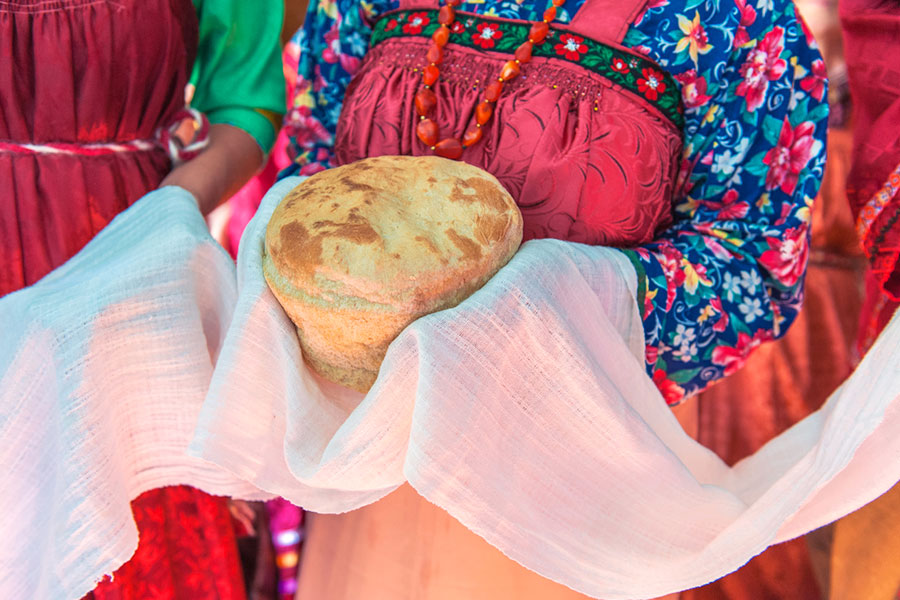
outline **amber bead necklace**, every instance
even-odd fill
[[[504,83],[520,75],[520,66],[531,61],[534,44],[543,44],[549,32],[549,23],[555,19],[557,10],[566,0],[552,0],[552,5],[545,10],[542,21],[533,23],[529,31],[528,39],[516,49],[513,59],[506,62],[500,72],[498,79],[486,87],[483,101],[478,104],[475,110],[475,123],[465,132],[462,141],[452,137],[441,139],[439,126],[430,116],[437,104],[437,98],[433,88],[440,76],[439,66],[443,59],[443,49],[449,39],[451,26],[456,18],[455,7],[461,4],[463,0],[446,0],[440,9],[438,17],[439,27],[431,36],[432,42],[426,55],[428,64],[423,71],[424,86],[415,94],[414,103],[419,119],[416,130],[417,137],[437,155],[451,159],[460,159],[464,148],[478,143],[483,135],[483,126],[490,120],[496,103],[502,92]]]

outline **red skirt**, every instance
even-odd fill
[[[191,0],[146,0],[124,3],[85,0],[22,0],[0,3],[0,275],[0,296],[30,285],[73,256],[115,216],[158,185],[170,168],[168,157],[160,150],[123,151],[97,156],[82,151],[85,144],[118,144],[151,139],[159,126],[167,124],[184,103],[184,90],[196,51],[197,23]],[[100,584],[92,595],[99,599],[243,599],[245,595],[232,522],[225,498],[213,497],[185,486],[148,491],[131,504],[141,539],[134,557],[116,573],[114,581]],[[70,153],[52,153],[48,150],[61,143],[77,147]],[[32,150],[20,148],[22,144],[37,146]]]

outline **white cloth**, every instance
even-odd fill
[[[272,189],[245,235],[236,276],[229,257],[211,240],[189,194],[171,187],[149,195],[114,221],[77,256],[36,285],[0,300],[0,541],[0,598],[78,598],[130,557],[138,541],[127,502],[149,488],[184,482],[210,492],[254,499],[277,493],[316,511],[342,511],[373,502],[405,481],[524,566],[586,593],[609,599],[653,596],[704,583],[734,569],[771,543],[801,534],[873,499],[900,479],[900,321],[896,317],[857,371],[822,409],[732,469],[685,436],[642,369],[642,330],[632,295],[636,279],[628,263],[612,250],[548,241],[528,243],[487,286],[456,308],[427,317],[411,325],[390,348],[376,386],[365,397],[315,378],[303,364],[293,329],[261,278],[260,255],[264,225],[283,194],[300,180],[290,179]]]
[[[896,317],[851,378],[815,413],[732,469],[684,434],[642,367],[643,334],[633,294],[636,275],[616,251],[553,241],[528,242],[486,286],[459,306],[424,318],[409,326],[391,346],[374,387],[365,397],[322,381],[304,367],[294,329],[267,288],[260,270],[265,223],[284,194],[300,181],[294,177],[272,188],[243,237],[238,265],[239,301],[213,376],[191,451],[264,489],[318,512],[342,512],[373,502],[407,480],[418,491],[510,557],[538,573],[593,596],[609,599],[651,597],[703,584],[734,570],[767,546],[814,529],[874,499],[900,479],[900,325]]]
[[[129,501],[148,489],[176,484],[190,484],[212,493],[252,498],[265,497],[256,488],[185,452],[236,300],[234,268],[230,257],[211,239],[193,198],[183,190],[170,187],[150,194],[119,216],[75,257],[36,284],[0,299],[0,572],[0,598],[76,599],[90,591],[98,580],[128,560],[138,545]]]

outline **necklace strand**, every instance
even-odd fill
[[[464,149],[479,142],[483,136],[483,126],[489,121],[506,82],[520,75],[521,65],[531,61],[533,47],[544,42],[549,32],[549,25],[556,17],[557,10],[566,0],[552,0],[552,4],[544,12],[542,21],[533,23],[529,31],[528,39],[517,48],[512,59],[504,64],[497,79],[485,88],[484,99],[475,108],[475,123],[467,129],[461,141],[455,137],[440,138],[440,128],[430,116],[437,104],[437,97],[433,89],[440,76],[439,66],[443,59],[443,49],[449,39],[450,29],[456,18],[455,7],[461,4],[462,0],[445,0],[445,4],[439,9],[438,20],[440,26],[431,36],[432,42],[426,55],[427,65],[423,71],[423,87],[415,94],[414,103],[419,119],[416,129],[417,138],[437,155],[454,160],[460,158]]]

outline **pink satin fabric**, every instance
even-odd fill
[[[613,86],[608,80],[582,67],[560,60],[536,57],[523,68],[521,76],[506,84],[480,142],[465,150],[461,159],[494,174],[515,198],[524,216],[524,239],[551,238],[608,246],[631,246],[651,241],[659,230],[672,222],[671,206],[682,143],[680,130],[641,98]],[[422,72],[430,39],[405,37],[386,40],[368,53],[347,91],[336,137],[336,160],[339,165],[378,155],[420,155],[432,153],[416,136],[415,92],[422,86]],[[475,107],[483,98],[485,84],[495,80],[509,55],[451,45],[446,45],[437,94],[436,120],[443,134],[460,138],[474,118]],[[643,2],[627,1],[615,4],[601,0],[588,1],[568,29],[579,35],[617,47],[630,19]],[[403,8],[438,8],[435,0],[410,0]]]

